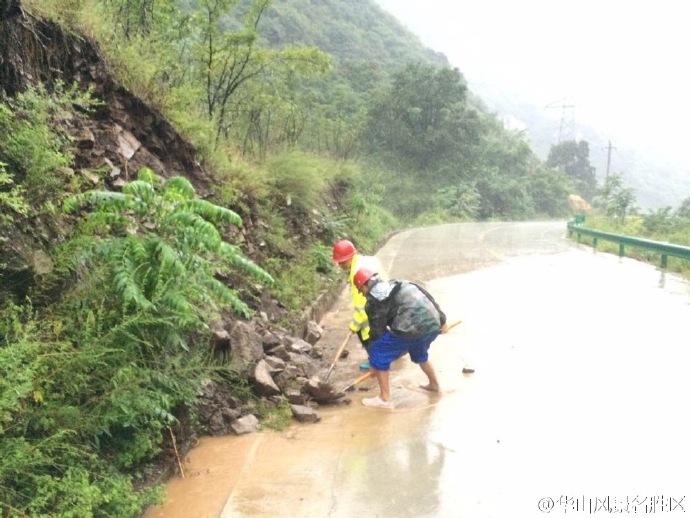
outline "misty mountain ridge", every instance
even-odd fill
[[[610,173],[620,173],[626,185],[634,190],[637,198],[636,205],[644,210],[653,210],[668,206],[676,207],[686,198],[690,197],[690,165],[687,161],[656,149],[635,144],[624,138],[606,134],[577,120],[577,111],[566,108],[560,110],[556,104],[551,109],[522,100],[500,86],[470,81],[470,85],[492,111],[496,113],[508,127],[523,131],[536,154],[546,160],[550,148],[561,140],[584,140],[589,143],[590,162],[596,169],[596,176],[600,185],[605,179],[608,167]],[[610,164],[608,164],[608,151],[609,141],[612,146]]]
[[[450,63],[452,67],[457,67],[465,77],[472,93],[510,129],[523,132],[535,153],[541,158],[546,159],[552,146],[566,140],[586,140],[589,145],[591,166],[595,167],[597,180],[601,184],[605,179],[608,167],[610,173],[620,173],[626,186],[635,190],[636,206],[644,210],[652,210],[670,206],[676,208],[682,201],[690,196],[690,159],[635,142],[615,131],[610,131],[578,120],[577,106],[565,109],[558,101],[542,106],[522,98],[510,83],[484,77],[475,77],[468,74],[459,63]],[[391,14],[402,30],[414,34],[421,45],[433,46],[434,35],[417,33],[397,18]],[[378,4],[384,9],[389,0],[377,0]],[[608,151],[609,141],[612,146],[609,165]],[[442,49],[434,49],[445,56]]]

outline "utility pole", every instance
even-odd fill
[[[566,109],[572,109],[570,120],[571,126],[571,133],[574,139],[574,111],[575,105],[571,104],[566,104],[566,99],[564,98],[553,102],[545,106],[545,108],[561,108],[562,110],[558,138],[558,144],[560,144],[562,140],[566,116]]]
[[[612,149],[616,149],[616,148],[612,146],[611,142],[609,139],[607,148],[603,149],[608,149],[607,160],[606,177],[605,175],[606,180],[608,180],[610,169],[611,157],[611,153]]]

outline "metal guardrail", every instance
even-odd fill
[[[579,242],[582,235],[592,236],[592,246],[596,249],[599,239],[612,242],[619,244],[619,256],[624,257],[625,245],[654,251],[661,254],[661,268],[666,268],[668,263],[668,256],[678,257],[683,259],[690,260],[690,247],[665,242],[661,242],[611,233],[582,227],[575,221],[569,221],[567,225],[569,236],[575,233]]]

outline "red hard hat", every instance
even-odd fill
[[[348,240],[341,240],[336,243],[333,248],[333,255],[332,260],[336,263],[341,263],[350,259],[358,252],[352,242]]]
[[[358,270],[354,276],[353,280],[355,287],[359,290],[361,290],[362,286],[374,276],[375,272],[364,267]]]

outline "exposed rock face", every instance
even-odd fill
[[[6,20],[21,14],[21,9],[20,0],[0,0],[0,21]]]
[[[74,140],[70,150],[75,158],[72,173],[86,178],[95,189],[104,185],[115,190],[133,179],[140,168],[146,166],[164,178],[179,175],[187,177],[201,196],[208,195],[211,181],[196,159],[193,146],[181,137],[161,114],[147,105],[117,82],[110,73],[96,45],[87,39],[64,31],[55,23],[37,18],[22,10],[19,0],[0,0],[0,95],[14,96],[31,85],[42,84],[50,91],[59,80],[67,85],[77,84],[84,91],[90,89],[94,98],[100,102],[94,113],[85,114],[76,111],[62,126]],[[0,254],[4,256],[6,284],[16,286],[15,295],[21,298],[40,274],[33,258],[48,251],[54,243],[60,241],[65,229],[50,221],[22,220],[17,219],[14,228],[0,230]]]
[[[59,80],[69,85],[76,83],[84,90],[91,89],[95,98],[103,102],[92,116],[70,129],[83,151],[77,154],[83,168],[89,168],[96,158],[106,157],[117,167],[132,174],[145,165],[164,177],[183,175],[189,178],[198,190],[206,192],[210,184],[209,179],[196,159],[194,147],[181,137],[163,116],[116,82],[110,73],[96,45],[89,40],[64,31],[54,23],[27,15],[17,16],[20,12],[18,0],[0,0],[0,89],[11,97],[32,84],[43,83],[49,88]]]

